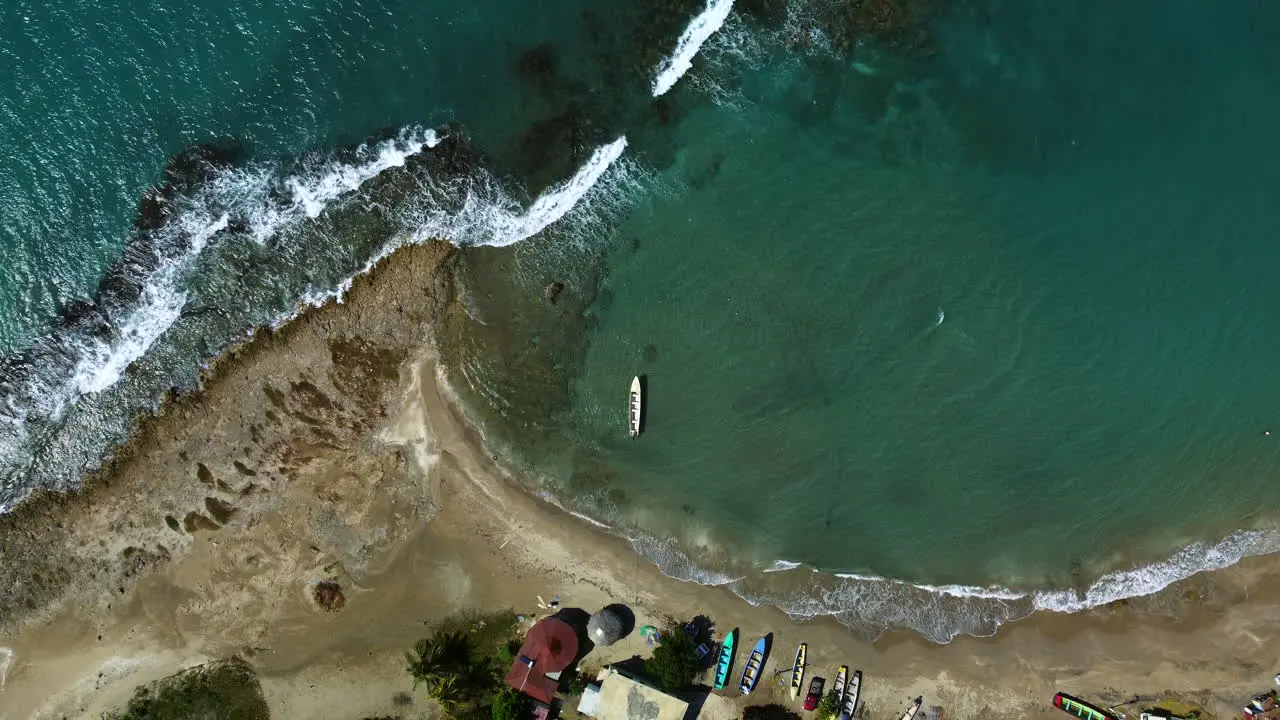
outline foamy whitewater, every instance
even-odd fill
[[[220,173],[190,196],[174,198],[171,218],[148,239],[149,248],[133,251],[144,255],[124,268],[154,266],[135,280],[142,288],[138,298],[124,307],[96,307],[95,325],[86,330],[74,326],[57,330],[36,344],[32,355],[4,386],[0,409],[0,512],[5,512],[37,487],[21,480],[33,474],[41,452],[32,446],[32,432],[49,423],[57,424],[82,397],[106,392],[118,383],[126,369],[145,355],[176,323],[189,303],[193,267],[233,218],[246,222],[254,239],[261,244],[302,221],[314,220],[329,206],[344,199],[369,180],[440,141],[434,130],[409,128],[393,139],[356,149],[357,163],[345,163],[326,156],[307,160],[300,173],[281,176],[281,166],[270,163],[255,163]],[[40,430],[40,442],[48,442],[47,429]]]
[[[1103,574],[1082,595],[1073,590],[1020,591],[1008,588],[955,585],[934,586],[875,576],[846,573],[828,574],[815,569],[805,584],[784,594],[757,586],[747,577],[704,569],[676,542],[630,531],[618,533],[629,540],[635,549],[672,578],[714,586],[726,586],[752,605],[773,605],[799,620],[829,615],[872,638],[891,628],[911,629],[938,643],[947,643],[960,635],[990,636],[1003,624],[1025,617],[1036,611],[1078,612],[1121,600],[1151,595],[1196,574],[1223,569],[1251,556],[1280,552],[1280,534],[1254,530],[1237,532],[1215,544],[1193,543],[1164,561]],[[802,564],[780,560],[760,570],[762,576],[802,568]]]
[[[658,97],[669,91],[692,66],[693,60],[704,43],[722,27],[732,11],[733,4],[732,0],[709,0],[707,7],[691,21],[681,35],[672,54],[661,63],[655,74],[652,84],[652,97]]]
[[[615,518],[616,512],[578,498],[576,510],[543,488],[537,494],[567,512],[627,541],[635,552],[656,565],[669,578],[711,586],[726,587],[752,605],[773,605],[798,620],[830,616],[869,640],[893,628],[914,630],[935,643],[946,644],[959,635],[990,636],[1002,625],[1044,610],[1070,614],[1122,600],[1155,594],[1177,582],[1204,572],[1224,569],[1248,557],[1280,552],[1280,533],[1257,530],[1239,531],[1216,543],[1191,543],[1165,560],[1104,574],[1084,590],[1023,590],[1005,587],[921,584],[873,575],[825,571],[796,561],[778,560],[764,566],[719,568],[723,561],[706,559],[674,538],[656,536]],[[609,521],[593,517],[603,511]]]
[[[107,332],[64,327],[36,347],[57,349],[42,361],[28,361],[5,387],[0,412],[0,474],[3,478],[0,512],[5,512],[39,486],[28,481],[32,476],[53,487],[75,480],[84,468],[67,467],[59,478],[52,463],[38,462],[43,454],[72,441],[70,428],[50,434],[49,429],[84,416],[100,416],[96,406],[121,393],[117,387],[128,368],[156,349],[194,301],[190,286],[201,281],[197,270],[203,257],[234,224],[267,252],[306,253],[292,238],[315,232],[326,214],[359,194],[363,185],[439,144],[443,138],[431,129],[407,128],[392,139],[356,149],[357,162],[344,162],[322,156],[303,158],[288,175],[280,164],[256,163],[220,172],[190,195],[174,198],[176,210],[150,241],[154,268],[137,279],[142,289],[136,300],[125,307],[100,309]],[[440,238],[458,245],[508,246],[537,234],[570,215],[581,228],[600,230],[616,207],[643,182],[643,174],[629,165],[613,175],[611,199],[596,203],[582,203],[623,156],[627,145],[625,136],[599,148],[573,176],[547,190],[525,209],[483,168],[468,177],[431,180],[391,218],[399,229],[392,241],[375,250],[344,278],[326,284],[322,275],[309,282],[292,306],[265,321],[277,327],[307,308],[343,296],[353,280],[402,245]],[[88,457],[108,449],[104,446],[97,452],[82,447]]]

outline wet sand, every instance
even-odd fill
[[[950,719],[1054,717],[1049,701],[1057,688],[1100,701],[1179,695],[1226,717],[1268,684],[1280,657],[1269,634],[1280,619],[1280,561],[1257,557],[1225,571],[1194,577],[1155,596],[1075,615],[1040,614],[1005,626],[992,638],[962,637],[943,647],[902,632],[866,644],[831,620],[794,621],[772,607],[752,607],[727,590],[672,580],[633,553],[626,542],[526,492],[496,463],[478,433],[461,415],[435,358],[466,328],[454,289],[460,253],[440,244],[401,250],[354,286],[345,303],[310,312],[277,333],[263,333],[210,371],[204,392],[170,402],[84,491],[71,497],[38,497],[0,521],[0,579],[8,591],[0,602],[0,646],[13,651],[0,692],[0,719],[90,717],[124,704],[136,685],[206,660],[240,654],[258,669],[274,718],[434,717],[403,668],[403,655],[429,624],[459,611],[508,609],[536,617],[538,596],[592,612],[613,601],[631,605],[640,625],[706,614],[722,632],[739,626],[743,645],[773,631],[775,650],[753,704],[786,697],[780,675],[799,641],[810,643],[810,673],[830,676],[839,662],[864,670],[865,718],[897,718],[916,694]],[[314,581],[335,578],[346,592],[346,608],[325,613],[310,599]],[[587,667],[644,652],[643,641],[634,636],[587,657]],[[730,695],[706,704],[703,717],[738,717],[743,700]]]

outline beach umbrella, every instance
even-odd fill
[[[626,631],[626,623],[623,617],[613,609],[606,607],[590,617],[587,625],[589,636],[594,643],[598,645],[608,646],[618,641]]]
[[[650,625],[645,625],[640,628],[640,634],[642,638],[644,638],[649,646],[653,646],[655,642],[659,639],[659,634],[656,628]]]

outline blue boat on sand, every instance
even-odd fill
[[[744,668],[739,688],[742,695],[748,695],[754,690],[763,672],[763,668],[767,658],[767,649],[768,645],[766,636],[757,641]]]

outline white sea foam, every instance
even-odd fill
[[[282,207],[270,197],[271,165],[259,165],[220,174],[195,198],[189,201],[163,231],[190,237],[182,254],[163,258],[159,267],[144,281],[141,299],[119,320],[114,338],[109,342],[96,341],[82,348],[83,355],[73,371],[71,387],[79,393],[100,392],[117,382],[125,369],[143,355],[179,317],[188,297],[181,288],[185,273],[215,234],[229,226],[229,211],[247,213],[251,234],[262,243],[294,221],[318,217],[327,206],[390,168],[403,166],[408,157],[439,144],[441,138],[431,129],[410,128],[397,137],[356,151],[357,156],[368,159],[352,164],[326,159],[304,173],[285,177],[282,184],[291,192],[291,201]],[[60,393],[59,403],[72,399],[73,393]]]
[[[441,142],[440,135],[429,129],[409,128],[394,138],[357,148],[349,161],[330,156],[307,159],[287,172],[277,163],[256,163],[219,172],[189,193],[169,200],[170,218],[151,235],[134,268],[147,268],[144,274],[128,278],[141,286],[140,294],[123,307],[102,307],[107,333],[83,333],[59,330],[41,342],[56,351],[29,364],[18,383],[9,386],[0,409],[0,478],[9,479],[2,489],[8,496],[0,505],[0,513],[6,512],[34,488],[13,484],[28,476],[34,450],[27,447],[33,423],[60,420],[82,395],[107,391],[171,329],[181,316],[189,298],[186,288],[191,269],[216,236],[234,223],[243,223],[254,238],[262,243],[301,220],[313,219],[388,169],[404,165],[409,157]]]
[[[853,573],[834,573],[835,577],[844,579],[893,584],[909,587],[927,592],[945,595],[960,598],[974,598],[1012,600],[1025,598],[1029,594],[998,587],[987,587],[960,585],[943,585],[939,586],[914,583],[872,575],[865,575]]]
[[[0,691],[4,688],[6,683],[7,673],[15,655],[12,649],[5,647],[0,647]]]
[[[189,248],[181,255],[164,262],[145,283],[139,303],[121,319],[112,342],[93,340],[82,347],[83,354],[72,374],[71,388],[81,394],[100,392],[116,383],[126,368],[144,355],[147,351],[179,317],[188,299],[187,293],[181,289],[182,272],[197,258],[214,235],[228,226],[229,216],[224,212],[213,222],[192,229]],[[204,220],[185,215],[177,220],[185,225]]]
[[[652,84],[653,97],[658,97],[669,91],[692,66],[693,59],[704,43],[722,27],[732,11],[733,0],[709,0],[706,8],[690,22],[679,38],[672,54],[663,60],[656,71]]]
[[[592,228],[601,219],[612,215],[614,201],[623,205],[643,183],[642,174],[635,166],[624,166],[620,161],[627,146],[627,139],[623,136],[598,148],[571,178],[547,189],[526,209],[502,189],[496,179],[480,171],[477,177],[452,181],[466,183],[460,190],[454,187],[425,189],[416,204],[408,203],[398,220],[404,231],[370,257],[361,269],[331,288],[313,288],[303,295],[294,312],[275,321],[278,328],[310,307],[317,307],[331,300],[341,302],[356,278],[366,273],[402,246],[434,240],[443,240],[459,246],[478,246],[506,247],[530,238],[570,215],[579,230]],[[457,191],[465,196],[457,208],[440,199]],[[600,204],[592,201],[593,191],[603,190]]]
[[[710,586],[724,586],[733,584],[743,580],[741,576],[733,576],[699,567],[690,556],[673,539],[656,537],[639,531],[630,530],[623,536],[630,542],[634,551],[654,563],[663,574],[678,580]]]
[[[302,218],[317,219],[330,204],[391,168],[402,167],[410,157],[437,146],[444,139],[432,129],[408,128],[395,138],[383,141],[373,146],[363,146],[355,152],[361,160],[353,164],[324,161],[321,166],[286,178],[283,184],[289,195],[289,200],[283,204],[266,193],[273,175],[267,167],[240,173],[232,173],[217,191],[224,196],[236,190],[229,185],[241,185],[240,191],[250,193],[256,206],[250,214],[250,233],[260,244],[274,236],[285,226]]]
[[[633,532],[627,536],[638,553],[657,564],[663,573],[678,579],[729,588],[752,605],[772,605],[800,620],[829,615],[872,637],[891,627],[913,629],[936,643],[948,643],[960,634],[983,636],[994,634],[1001,625],[1026,617],[1035,611],[1076,612],[1124,599],[1149,595],[1198,573],[1226,568],[1249,556],[1280,552],[1280,533],[1251,530],[1238,532],[1216,544],[1193,543],[1163,561],[1103,575],[1083,593],[1067,590],[1030,592],[996,586],[930,585],[855,573],[813,574],[803,586],[778,594],[744,578],[704,569],[672,540],[661,540]],[[779,560],[762,572],[771,573],[797,568],[801,564]]]
[[[1034,594],[1036,609],[1064,612],[1074,612],[1103,605],[1120,600],[1154,594],[1174,583],[1202,572],[1222,569],[1235,564],[1246,557],[1280,552],[1280,534],[1257,530],[1238,531],[1216,544],[1194,543],[1181,549],[1168,559],[1137,568],[1109,573],[1096,580],[1082,596],[1070,591],[1042,591]]]
[[[527,210],[520,210],[517,202],[500,190],[491,178],[483,178],[469,191],[461,209],[456,211],[434,205],[420,209],[412,240],[444,239],[459,245],[509,246],[538,234],[573,211],[625,152],[627,141],[624,136],[596,149],[584,165],[569,179],[550,188],[538,197]]]

